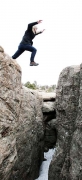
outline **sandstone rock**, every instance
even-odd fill
[[[49,180],[81,180],[82,178],[82,144],[81,146],[82,138],[82,123],[81,125],[82,119],[81,117],[82,115],[81,101],[82,95],[81,91],[82,87],[82,64],[79,68],[79,66],[68,67],[63,70],[60,75],[57,87],[56,96],[56,120],[54,121],[54,125],[58,133],[57,135],[57,139],[56,150],[50,165],[49,170]]]

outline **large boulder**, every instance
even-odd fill
[[[58,133],[57,135],[57,139],[56,150],[51,162],[49,169],[49,180],[82,180],[82,64],[81,66],[77,66],[69,67],[65,68],[61,73],[59,77],[56,94],[56,120],[54,120],[54,126],[56,129]]]
[[[14,63],[9,56],[5,54],[3,48],[0,47],[0,179],[6,180],[9,178],[11,171],[11,170],[15,163],[17,159],[17,155],[16,140],[15,129],[17,125],[17,122],[19,118],[20,108],[20,102],[21,82],[21,68],[16,64],[18,63]]]
[[[16,61],[11,58],[4,52],[3,48],[0,47],[0,180],[16,180],[24,180],[26,179],[33,180],[37,177],[38,177],[40,165],[43,159],[43,154],[44,146],[43,139],[44,135],[42,122],[43,118],[42,109],[42,100],[36,93],[32,93],[31,91],[24,87],[22,87],[21,80],[21,70],[20,66],[16,63]]]
[[[10,180],[17,179],[23,180],[24,179],[34,180],[39,174],[39,168],[43,159],[44,154],[44,135],[42,122],[43,118],[42,111],[41,112],[42,106],[42,99],[39,98],[36,93],[33,93],[28,89],[24,87],[21,90],[21,105],[19,118],[17,126],[15,130],[16,130],[16,142],[17,152],[18,158],[12,170]]]

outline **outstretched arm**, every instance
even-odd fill
[[[37,21],[38,24],[43,22],[41,21],[43,20],[41,20]]]
[[[33,26],[42,22],[42,20],[41,20],[28,24],[28,29],[32,29]]]
[[[45,29],[43,29],[43,30],[35,34],[37,35],[43,33]]]
[[[38,24],[38,22],[35,22],[28,24],[28,29],[32,29],[33,26],[37,24]]]

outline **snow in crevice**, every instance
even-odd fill
[[[55,147],[54,149],[49,149],[49,151],[45,153],[44,152],[44,157],[46,160],[47,161],[43,161],[41,165],[40,170],[39,177],[36,179],[34,180],[48,180],[48,171],[50,163],[52,159],[52,157],[55,151]]]

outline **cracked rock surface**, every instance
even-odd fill
[[[59,77],[59,79],[56,92],[56,119],[54,122],[54,126],[56,129],[58,133],[57,135],[57,139],[56,150],[51,162],[49,169],[49,175],[48,179],[51,180],[82,180],[82,65],[78,66],[74,66],[65,68],[61,73]]]
[[[42,121],[43,116],[42,113],[42,99],[35,93],[31,93],[27,88],[23,87],[22,88],[21,79],[21,69],[17,62],[11,58],[5,53],[3,48],[1,46],[0,49],[0,180],[24,180],[26,179],[33,180],[38,177],[39,169],[41,163],[43,159],[43,146],[44,148],[43,137],[44,135]]]

